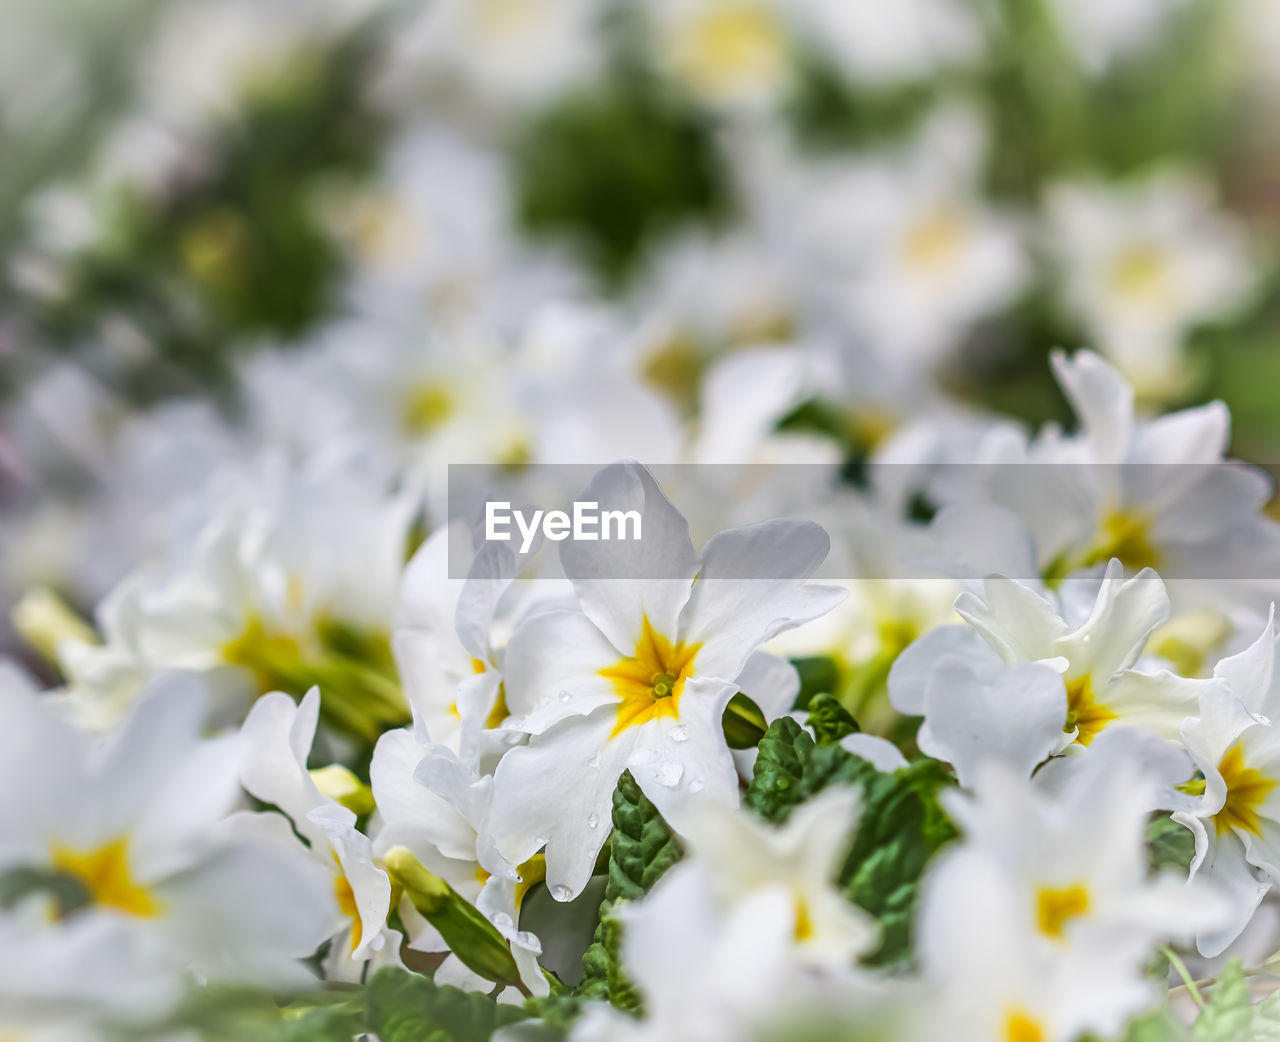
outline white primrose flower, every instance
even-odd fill
[[[1148,568],[1126,581],[1120,562],[1113,560],[1094,595],[1085,597],[1071,590],[1062,599],[1001,576],[987,576],[982,597],[968,591],[961,593],[954,606],[968,627],[939,627],[920,638],[897,659],[889,675],[889,698],[900,713],[925,717],[918,737],[922,751],[953,764],[962,784],[971,784],[984,761],[998,759],[1025,777],[1047,757],[1075,747],[1088,747],[1107,727],[1137,726],[1176,743],[1184,720],[1194,715],[1206,681],[1179,677],[1153,660],[1142,661],[1150,635],[1169,617],[1169,601],[1159,576]]]
[[[374,849],[380,857],[397,846],[407,849],[424,867],[447,882],[463,898],[474,903],[508,942],[523,984],[532,995],[547,995],[549,986],[538,965],[543,946],[536,935],[519,927],[521,907],[530,888],[544,879],[545,861],[539,854],[517,867],[506,860],[496,848],[488,825],[494,798],[492,775],[484,775],[445,746],[432,743],[421,724],[414,734],[407,730],[388,731],[378,742],[370,769],[371,784],[378,810]],[[423,952],[447,952],[449,947],[436,929],[416,910],[406,894],[397,906],[409,936],[409,947]],[[435,980],[471,990],[490,991],[494,984],[471,971],[456,955],[450,955],[436,971]]]
[[[1085,1033],[1118,1038],[1131,1018],[1156,1006],[1164,990],[1144,972],[1154,944],[1190,938],[1199,927],[1216,922],[1223,910],[1219,902],[1170,873],[1149,878],[1144,838],[1149,812],[1159,804],[1158,785],[1123,755],[1102,755],[1101,745],[1071,777],[1072,784],[1055,796],[1035,790],[1027,780],[996,764],[982,770],[973,799],[953,794],[946,806],[966,835],[963,842],[943,853],[929,870],[922,886],[917,942],[923,977],[934,996],[933,1025],[922,1037],[935,1039],[941,1033],[979,1042],[1070,1042]],[[1108,753],[1124,753],[1126,743],[1110,743]]]
[[[1193,375],[1183,347],[1186,333],[1197,323],[1228,314],[1242,303],[1255,280],[1243,230],[1216,206],[1209,186],[1188,171],[1164,170],[1139,181],[1116,186],[1086,183],[1057,185],[1047,194],[1047,246],[1062,270],[1064,301],[1095,343],[1143,393],[1158,397],[1177,397]]]
[[[314,688],[299,703],[281,692],[266,694],[255,703],[242,728],[247,756],[241,771],[242,784],[251,795],[280,809],[308,844],[308,853],[330,875],[334,906],[329,918],[332,934],[325,972],[330,979],[360,981],[367,963],[398,965],[400,935],[386,926],[391,900],[391,884],[385,871],[375,863],[369,839],[356,828],[357,814],[323,793],[307,766],[319,718],[320,692]]]
[[[872,985],[849,968],[827,967],[817,974],[813,966],[795,961],[796,899],[782,887],[763,888],[725,910],[718,902],[713,881],[704,866],[693,864],[665,876],[643,900],[627,905],[616,912],[623,922],[621,958],[626,975],[643,994],[645,1013],[641,1020],[603,1004],[590,1004],[569,1035],[570,1042],[764,1042],[791,1037],[795,1026],[819,1015],[824,1006],[841,1010],[841,1032],[851,1023],[866,1024],[868,1040],[884,1025]]]
[[[15,909],[0,912],[0,1036],[18,1042],[105,1042],[111,1027],[117,1032],[143,1026],[168,1012],[181,995],[179,971],[162,952],[126,924],[107,916],[74,916],[50,922],[49,909],[38,899],[21,901]]]
[[[190,679],[175,675],[159,681],[134,707],[117,730],[100,740],[67,724],[45,700],[8,672],[0,682],[0,790],[0,871],[30,870],[65,878],[83,894],[84,906],[65,915],[103,917],[125,925],[144,948],[154,948],[171,966],[209,979],[248,984],[294,986],[310,978],[296,961],[311,954],[327,934],[326,912],[333,899],[324,873],[302,850],[286,842],[288,826],[276,816],[232,814],[242,799],[238,780],[243,750],[235,737],[201,738],[204,706]]]
[[[698,553],[689,539],[687,524],[641,465],[625,462],[604,469],[580,497],[607,510],[636,510],[642,518],[642,539],[562,542],[560,560],[576,591],[580,610],[541,612],[518,627],[507,646],[505,664],[507,701],[513,717],[507,725],[530,735],[529,745],[510,750],[497,767],[491,827],[499,848],[514,864],[524,862],[545,845],[548,883],[555,898],[568,901],[583,889],[607,835],[612,792],[622,771],[630,769],[646,795],[666,814],[693,795],[735,804],[739,782],[722,729],[722,716],[757,648],[779,632],[825,613],[841,599],[844,591],[805,583],[827,552],[828,538],[816,524],[799,521],[773,521],[719,533]],[[772,704],[768,692],[753,692],[767,720],[787,711],[793,691],[780,689]]]
[[[711,107],[736,112],[759,112],[779,103],[791,85],[795,70],[794,36],[790,6],[778,0],[659,0],[647,6],[645,14],[651,25],[653,55],[661,69],[699,101]]]
[[[884,366],[902,374],[916,374],[932,367],[954,348],[973,324],[1011,304],[1027,281],[1029,262],[1018,230],[1009,218],[991,209],[983,200],[978,187],[986,146],[986,130],[976,112],[955,106],[938,111],[904,147],[888,155],[849,162],[822,162],[791,174],[796,205],[792,219],[800,250],[832,307],[859,338],[869,344]]]
[[[234,502],[207,524],[189,554],[177,556],[166,570],[145,569],[126,579],[119,592],[102,602],[98,618],[106,643],[80,641],[58,648],[74,695],[92,704],[84,711],[110,718],[137,696],[138,682],[161,670],[176,669],[206,674],[217,697],[211,708],[217,719],[239,721],[256,695],[287,687],[299,695],[319,679],[342,678],[326,695],[324,708],[332,720],[356,734],[369,733],[374,721],[400,722],[408,713],[394,679],[389,644],[390,629],[409,530],[418,503],[411,492],[388,494],[340,474],[270,484],[266,501]],[[359,553],[334,553],[334,546],[360,547]],[[347,695],[358,689],[359,705]]]
[[[1199,715],[1185,724],[1182,737],[1203,780],[1203,792],[1197,797],[1198,784],[1194,781],[1183,788],[1192,795],[1174,817],[1194,832],[1196,849],[1190,873],[1210,879],[1229,895],[1233,904],[1234,916],[1218,929],[1201,931],[1196,940],[1202,956],[1218,955],[1243,931],[1264,896],[1280,878],[1280,729],[1273,723],[1280,718],[1280,672],[1277,668],[1277,631],[1273,612],[1259,638],[1247,649],[1220,662],[1214,670],[1215,683],[1202,695]]]
[[[877,928],[868,915],[850,903],[835,885],[860,815],[861,803],[857,790],[831,787],[795,809],[783,825],[773,826],[744,809],[732,810],[710,801],[691,803],[678,822],[678,831],[686,849],[686,860],[672,870],[672,874],[705,869],[720,907],[728,911],[758,895],[776,890],[791,898],[794,908],[794,939],[798,959],[820,965],[847,966],[876,946]]]
[[[964,510],[941,510],[934,524],[954,530],[955,558],[982,546],[982,568],[965,579],[995,571],[1028,582],[1041,578],[1052,587],[1077,571],[1096,568],[1117,557],[1131,573],[1150,566],[1161,573],[1177,612],[1210,608],[1257,626],[1265,617],[1276,575],[1280,575],[1280,526],[1262,512],[1272,490],[1267,475],[1226,459],[1231,417],[1220,401],[1147,420],[1135,414],[1133,390],[1113,367],[1091,351],[1069,356],[1058,351],[1051,359],[1056,376],[1079,421],[1079,431],[1070,435],[1049,424],[1034,440],[1010,425],[996,426],[981,440],[973,466],[943,468],[929,491],[935,502]]]
[[[600,22],[604,6],[599,0],[448,0],[425,8],[395,34],[387,57],[381,89],[407,107],[419,99],[423,81],[440,80],[461,84],[497,111],[542,104],[588,79],[599,65],[602,48]]]

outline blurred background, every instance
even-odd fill
[[[1280,0],[437,0],[421,4],[371,0],[0,0],[0,562],[4,602],[44,584],[84,612],[126,573],[195,530],[244,474],[295,461],[355,460],[399,483],[419,474],[430,504],[442,464],[601,460],[625,452],[653,461],[751,458],[768,432],[818,436],[854,473],[921,417],[955,424],[996,413],[1038,423],[1069,418],[1046,361],[1053,348],[1093,347],[1122,370],[1152,412],[1218,397],[1231,406],[1235,454],[1263,463],[1280,457]],[[754,354],[787,363],[735,381],[732,360]]]

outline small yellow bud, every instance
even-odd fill
[[[71,609],[57,593],[48,587],[37,587],[28,591],[13,608],[11,617],[15,629],[28,644],[53,663],[59,662],[59,649],[64,642],[98,643],[98,639],[93,629]]]

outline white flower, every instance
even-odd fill
[[[461,897],[474,903],[508,942],[524,985],[534,995],[546,995],[549,986],[537,962],[543,950],[539,937],[519,927],[522,904],[530,888],[544,879],[544,860],[538,855],[518,866],[507,861],[496,848],[489,827],[494,795],[492,775],[484,775],[445,746],[430,742],[421,726],[415,735],[406,730],[388,731],[378,742],[369,773],[378,813],[374,850],[380,856],[397,847],[404,847],[427,869],[446,881]],[[435,928],[419,914],[406,894],[397,908],[409,936],[409,947],[426,952],[447,952],[448,946]],[[472,990],[490,991],[493,984],[470,971],[456,955],[451,955],[436,972],[436,980]]]
[[[1280,558],[1280,527],[1262,512],[1272,488],[1266,475],[1226,460],[1230,417],[1222,403],[1216,402],[1147,420],[1135,415],[1133,390],[1116,370],[1092,352],[1053,355],[1054,371],[1079,420],[1079,431],[1069,435],[1050,424],[1034,439],[1008,424],[991,429],[977,448],[975,464],[941,469],[929,492],[945,506],[933,523],[948,546],[943,553],[968,580],[994,571],[1028,583],[1042,579],[1052,587],[1079,570],[1097,568],[1116,557],[1132,572],[1151,566],[1161,573],[1177,611],[1213,608],[1233,617],[1265,616]]]
[[[936,628],[907,649],[894,664],[889,680],[890,699],[901,713],[925,716],[919,739],[922,751],[954,764],[962,784],[970,784],[984,760],[999,759],[1025,777],[1045,758],[1073,745],[1088,746],[1109,726],[1137,726],[1176,742],[1182,722],[1193,715],[1206,682],[1181,678],[1153,663],[1140,663],[1151,633],[1168,618],[1169,601],[1158,574],[1148,569],[1125,581],[1120,563],[1112,560],[1097,592],[1090,597],[1068,596],[1055,603],[1054,597],[1004,577],[990,575],[984,582],[984,599],[968,591],[957,597],[956,610],[970,626]]]
[[[929,871],[922,888],[918,942],[924,980],[936,997],[934,1029],[972,1040],[1067,1042],[1088,1031],[1107,1038],[1121,1034],[1130,1018],[1156,1005],[1162,990],[1144,972],[1153,944],[1187,938],[1222,914],[1220,904],[1171,874],[1149,878],[1144,837],[1148,813],[1158,804],[1157,785],[1123,755],[1125,743],[1113,743],[1105,755],[1090,753],[1063,793],[1051,797],[1002,767],[990,766],[981,773],[974,800],[955,795],[947,805],[967,836],[962,843],[943,853]]]
[[[1220,662],[1213,673],[1217,682],[1202,695],[1199,717],[1188,721],[1183,730],[1184,742],[1204,780],[1203,794],[1174,816],[1195,834],[1196,851],[1190,872],[1211,879],[1232,898],[1235,915],[1219,929],[1202,931],[1196,940],[1202,955],[1217,955],[1238,936],[1273,883],[1280,880],[1280,730],[1272,722],[1280,718],[1280,674],[1277,670],[1277,632],[1273,613],[1261,635],[1249,648]]]
[[[393,38],[383,85],[408,106],[416,98],[423,79],[441,78],[462,84],[495,107],[539,105],[586,79],[598,66],[602,47],[599,24],[603,5],[597,0],[449,0],[428,6]]]
[[[659,810],[669,810],[691,794],[736,803],[738,779],[722,729],[722,715],[755,650],[777,633],[828,611],[844,593],[804,582],[825,556],[829,543],[819,526],[799,521],[774,521],[720,533],[695,552],[686,524],[645,469],[634,463],[605,468],[579,498],[599,503],[601,509],[639,510],[643,523],[641,540],[562,543],[560,559],[576,591],[581,611],[549,611],[527,619],[510,638],[505,661],[507,700],[514,718],[509,725],[531,735],[529,744],[509,751],[496,769],[492,828],[499,847],[511,862],[522,863],[546,845],[548,883],[555,898],[566,901],[583,889],[608,832],[611,795],[621,773],[628,768]],[[770,719],[788,706],[760,706]]]
[[[0,870],[31,869],[67,876],[83,890],[88,904],[70,915],[109,916],[159,952],[175,967],[233,983],[296,985],[309,978],[295,960],[310,955],[327,934],[326,912],[333,901],[324,873],[290,840],[284,820],[272,815],[232,814],[240,800],[241,749],[234,737],[202,739],[203,700],[189,678],[167,677],[138,702],[117,731],[100,741],[66,724],[44,700],[7,672],[0,683]]]
[[[30,1042],[95,1042],[104,1038],[103,1025],[114,1025],[119,1029],[144,1025],[167,1012],[180,996],[179,972],[158,948],[124,924],[106,915],[77,915],[50,923],[48,911],[39,900],[29,900],[0,913],[0,1029],[5,1037]]]
[[[655,0],[645,12],[652,25],[652,47],[658,64],[698,100],[713,107],[748,111],[765,109],[779,102],[790,85],[795,70],[789,6],[776,0]]]
[[[644,996],[645,1016],[641,1020],[604,1005],[590,1005],[569,1036],[572,1042],[754,1042],[789,1037],[798,1024],[820,1019],[824,1007],[840,1012],[832,1019],[846,1032],[850,1023],[865,1023],[870,1039],[883,1024],[869,984],[849,970],[828,969],[821,975],[792,959],[797,921],[795,899],[782,888],[760,889],[725,912],[718,904],[711,878],[700,865],[665,876],[645,899],[617,911],[623,922],[621,958],[624,970]]]
[[[1143,393],[1174,398],[1184,389],[1191,374],[1183,348],[1184,337],[1195,324],[1230,313],[1241,304],[1255,281],[1242,229],[1217,207],[1209,186],[1188,171],[1164,170],[1137,181],[1116,185],[1086,183],[1057,185],[1048,193],[1046,246],[1060,265],[1065,303],[1095,343]]]
[[[848,901],[835,885],[860,814],[860,797],[854,789],[831,788],[796,808],[784,824],[775,827],[745,810],[731,810],[710,802],[692,803],[675,824],[686,849],[686,860],[670,871],[674,875],[698,868],[708,873],[717,903],[727,912],[761,894],[777,891],[790,898],[794,908],[794,939],[799,960],[832,966],[848,966],[876,945],[877,931],[871,919]]]
[[[260,800],[279,808],[309,845],[308,853],[330,876],[336,912],[326,973],[333,979],[359,981],[368,961],[397,964],[400,935],[386,926],[391,900],[391,884],[385,872],[375,864],[369,839],[356,828],[356,813],[322,794],[306,765],[314,741],[320,706],[319,690],[312,689],[299,704],[279,691],[258,699],[241,729],[248,751],[241,775],[244,788]]]
[[[977,113],[964,108],[947,108],[936,113],[910,142],[893,154],[850,162],[824,162],[791,174],[795,202],[791,223],[799,240],[799,252],[828,301],[887,367],[899,373],[919,373],[953,349],[971,325],[1011,304],[1026,282],[1029,265],[1019,232],[1008,218],[991,210],[981,198],[978,184],[986,146],[986,131]]]

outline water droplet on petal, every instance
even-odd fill
[[[567,886],[561,885],[556,885],[551,888],[551,893],[554,899],[560,902],[568,902],[572,897],[572,892]]]
[[[676,725],[670,729],[669,736],[672,741],[678,743],[683,743],[687,741],[689,737],[688,728],[684,725]]]
[[[703,781],[697,778],[695,778],[690,781],[688,788],[690,792],[695,794],[701,792],[705,788]]]
[[[682,764],[676,761],[667,761],[660,765],[657,774],[659,782],[668,788],[672,788],[678,785],[684,774],[684,768]]]
[[[592,755],[592,756],[588,762],[588,767],[593,770],[598,771],[601,769],[602,759],[602,753],[598,751]]]
[[[567,703],[570,701],[571,697],[570,693],[566,690],[559,691],[559,698],[562,703]]]
[[[587,824],[589,828],[593,830],[598,828],[599,824],[599,816],[593,812],[587,817]]]
[[[499,912],[493,917],[493,921],[496,926],[502,929],[508,929],[513,927],[514,923],[510,915],[504,912]]]
[[[537,699],[536,706],[540,709],[545,708],[551,704],[551,698],[547,695],[542,695]]]

